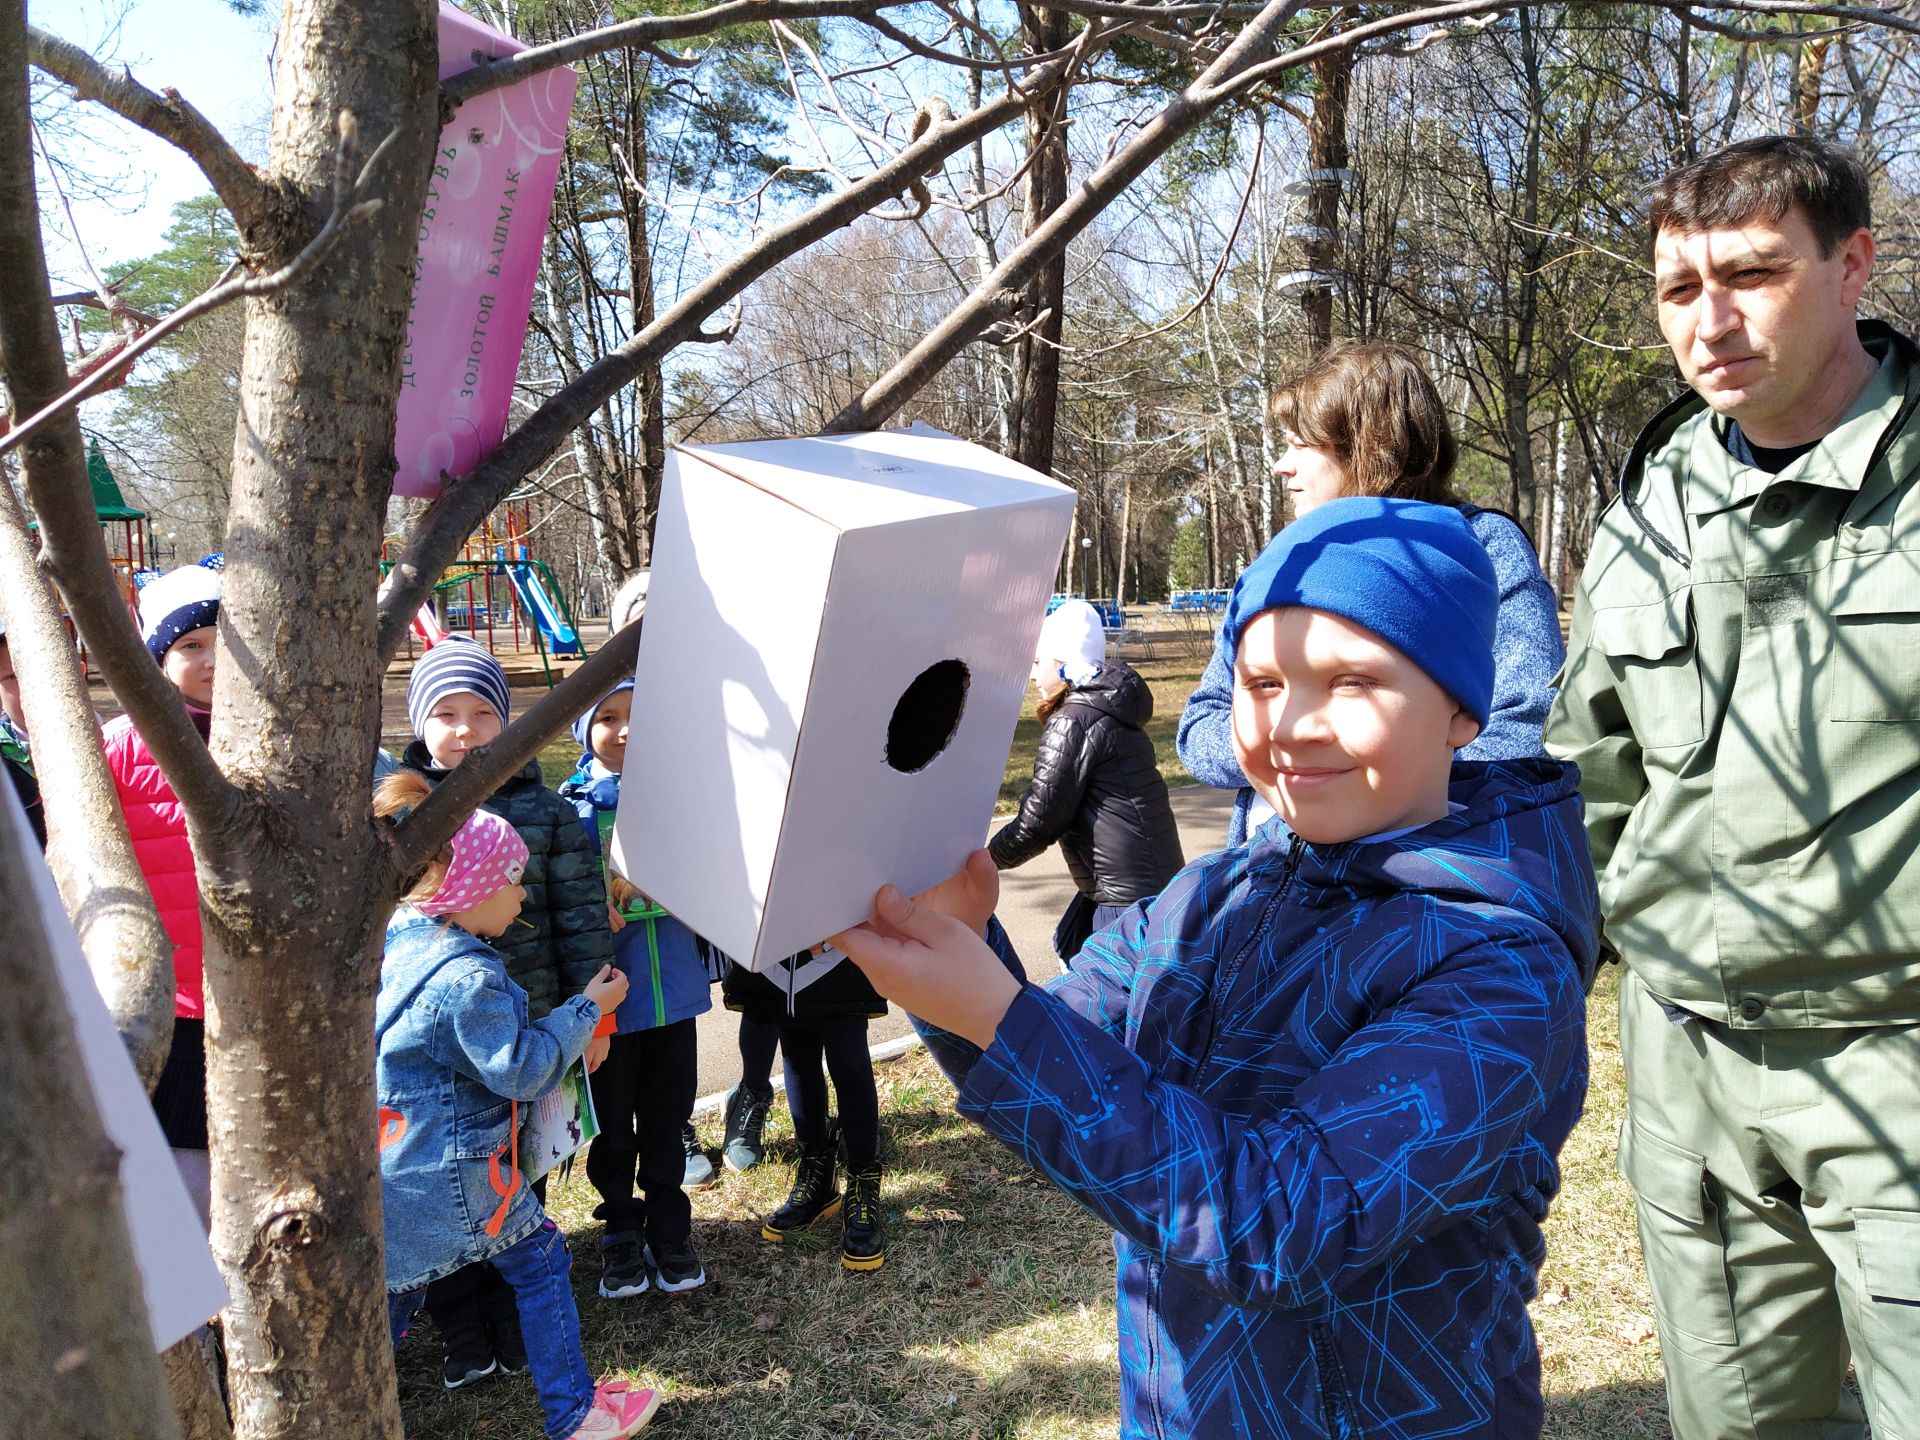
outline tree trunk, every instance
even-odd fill
[[[1012,456],[1018,427],[1016,397],[1007,351],[997,347],[977,344],[974,348],[977,361],[977,384],[982,400],[992,394],[999,450]],[[975,285],[985,281],[999,263],[991,210],[983,200],[965,212],[974,243]],[[968,174],[975,197],[986,197],[988,186],[983,141],[975,141],[968,149]],[[983,70],[969,67],[964,82],[968,110],[978,109],[984,97]],[[962,31],[963,48],[972,58],[985,59],[987,54],[983,28],[968,28]],[[970,0],[966,10],[976,27],[981,27],[979,0]]]
[[[1025,294],[1014,321],[1025,332],[1014,347],[1016,380],[1012,417],[1015,423],[1013,458],[1044,474],[1053,474],[1064,324],[1066,257],[1064,249],[1044,264]],[[1023,184],[1024,230],[1030,238],[1067,199],[1068,160],[1064,127],[1056,123],[1056,106],[1065,115],[1062,88],[1036,89],[1026,110],[1026,133],[1029,155],[1037,153]],[[1066,12],[1022,6],[1023,19],[1031,52],[1055,51],[1068,43],[1068,16]]]
[[[438,126],[435,12],[428,0],[311,0],[287,10],[279,48],[267,181],[304,200],[305,219],[266,241],[290,252],[325,211],[334,184],[335,115],[352,112],[367,143],[401,132],[379,179],[385,208],[357,226],[294,291],[249,300],[211,744],[214,759],[244,799],[227,818],[188,817],[198,863],[203,913],[214,1252],[233,1294],[224,1332],[237,1432],[244,1437],[399,1437],[386,1309],[380,1195],[371,1140],[375,1110],[373,1000],[394,884],[369,819],[368,794],[383,678],[376,651],[375,569],[392,475],[395,406],[416,239]]]
[[[663,363],[657,356],[635,377],[636,401],[641,427],[637,474],[632,457],[616,456],[613,471],[620,481],[621,518],[624,524],[623,546],[632,557],[631,568],[620,576],[621,580],[647,566],[648,523],[657,506],[664,474],[665,446]],[[646,195],[623,190],[628,232],[632,330],[636,335],[655,322],[656,306]],[[649,157],[644,80],[651,62],[646,55],[628,51],[623,54],[628,83],[628,162],[642,187],[648,183]]]
[[[216,1380],[210,1356],[195,1337],[188,1336],[160,1355],[166,1380],[183,1440],[231,1440],[232,1428]]]
[[[1115,602],[1123,611],[1127,603],[1127,574],[1130,544],[1132,536],[1132,498],[1133,484],[1132,471],[1130,466],[1122,483],[1122,500],[1118,557],[1116,567],[1116,585]]]
[[[1306,252],[1308,269],[1318,277],[1309,285],[1303,305],[1309,355],[1325,349],[1334,337],[1334,289],[1341,258],[1341,172],[1348,168],[1347,120],[1353,64],[1352,51],[1341,49],[1311,63],[1315,97],[1308,130],[1309,183],[1306,222],[1309,228]]]
[[[1513,263],[1519,277],[1512,304],[1512,344],[1501,377],[1506,442],[1509,454],[1509,509],[1530,536],[1536,533],[1537,478],[1532,445],[1531,404],[1535,375],[1534,358],[1545,241],[1540,229],[1541,158],[1546,99],[1535,16],[1524,8],[1515,15],[1527,102],[1518,206],[1520,223],[1511,236]]]
[[[0,1394],[5,1396],[9,1432],[36,1424],[83,1440],[175,1440],[179,1434],[152,1339],[122,1202],[119,1153],[105,1134],[85,1073],[49,937],[41,924],[30,872],[11,817],[0,816],[0,913],[8,917],[7,943],[0,946],[0,1141],[0,1351]],[[0,22],[0,63],[11,63],[13,46],[4,29],[20,18],[18,9]]]
[[[1827,57],[1832,42],[1830,37],[1804,42],[1799,49],[1795,81],[1795,129],[1809,135],[1816,132],[1823,89]]]

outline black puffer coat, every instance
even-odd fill
[[[1074,687],[1043,729],[1032,778],[1017,815],[993,836],[989,849],[1000,870],[1021,866],[1057,840],[1078,889],[1098,905],[1127,905],[1158,894],[1185,862],[1164,779],[1158,773],[1154,744],[1143,728],[1154,712],[1152,694],[1144,680],[1127,665],[1110,661],[1086,683]]]
[[[573,806],[544,784],[538,761],[534,760],[499,788],[481,807],[510,822],[528,846],[529,856],[522,881],[527,893],[518,920],[490,943],[503,960],[509,975],[527,994],[531,1019],[542,1018],[561,1002],[581,992],[602,966],[614,960],[607,892],[597,856]],[[452,772],[435,766],[422,741],[414,740],[405,749],[400,762],[436,784]]]

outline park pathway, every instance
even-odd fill
[[[1002,895],[998,914],[1030,974],[1042,979],[1060,972],[1050,944],[1054,927],[1072,895],[1073,886],[1057,845],[1026,865],[1001,875]],[[1221,845],[1226,833],[1234,794],[1195,784],[1171,790],[1171,803],[1189,861]],[[737,1016],[719,1006],[717,992],[715,1008],[699,1019],[699,1096],[712,1098],[728,1088],[738,1079]],[[912,1033],[909,1020],[894,1006],[886,1017],[870,1026],[870,1045],[881,1054],[890,1053],[889,1047]]]

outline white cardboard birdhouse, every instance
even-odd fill
[[[1070,489],[987,449],[920,425],[907,430],[674,449],[666,462],[616,832],[617,859],[638,888],[741,963],[760,970],[866,918],[883,882],[911,893],[947,877],[986,835],[1074,502]]]

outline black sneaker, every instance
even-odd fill
[[[682,1146],[685,1156],[685,1161],[682,1184],[684,1188],[702,1188],[713,1183],[716,1178],[715,1168],[701,1145],[694,1125],[689,1121],[682,1129]]]
[[[478,1382],[498,1372],[498,1363],[489,1345],[482,1334],[461,1344],[447,1348],[443,1353],[441,1372],[443,1385],[449,1391],[460,1389]]]
[[[488,1321],[486,1329],[493,1351],[498,1373],[511,1376],[524,1373],[530,1368],[524,1341],[516,1315],[512,1320]]]
[[[771,1091],[757,1092],[741,1084],[729,1091],[726,1099],[723,1147],[723,1161],[728,1169],[737,1173],[750,1170],[765,1159],[763,1132],[772,1097]]]
[[[704,1286],[707,1279],[700,1260],[689,1238],[676,1246],[648,1247],[647,1256],[655,1271],[655,1282],[659,1290],[666,1293],[682,1293]]]
[[[617,1299],[641,1295],[651,1287],[643,1242],[636,1236],[629,1234],[606,1236],[602,1243],[603,1269],[597,1292],[604,1298]]]
[[[865,1272],[879,1269],[885,1263],[885,1242],[883,1216],[880,1200],[881,1170],[876,1166],[848,1174],[843,1215],[843,1242],[842,1265],[850,1271]]]
[[[791,1232],[838,1213],[843,1201],[834,1184],[836,1164],[835,1150],[831,1142],[826,1148],[813,1152],[803,1151],[798,1162],[795,1183],[785,1203],[763,1222],[762,1237],[778,1244]]]

